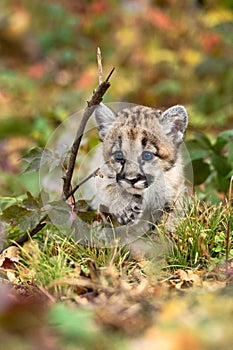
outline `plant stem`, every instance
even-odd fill
[[[81,181],[69,192],[66,198],[67,199],[73,195],[78,189],[81,186],[85,183],[90,179],[95,176],[96,176],[100,169],[101,168],[97,168],[97,169]]]
[[[63,179],[64,180],[63,187],[63,198],[67,198],[69,193],[71,190],[71,182],[73,174],[77,155],[82,138],[87,122],[97,106],[102,102],[103,96],[110,86],[109,79],[115,69],[113,68],[105,81],[99,85],[97,89],[94,92],[91,100],[87,102],[87,107],[85,108],[83,116],[78,130],[77,131],[73,144],[72,144],[70,157],[69,159],[66,173]]]

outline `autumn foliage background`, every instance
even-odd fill
[[[24,192],[26,186],[34,193],[38,191],[32,175],[22,175],[19,160],[21,153],[37,145],[44,147],[53,130],[74,112],[83,108],[92,91],[98,85],[96,58],[96,47],[101,46],[105,76],[115,66],[116,70],[112,80],[112,86],[105,98],[105,102],[116,102],[124,101],[165,108],[177,103],[186,105],[190,116],[188,139],[194,131],[200,131],[214,138],[216,134],[223,130],[232,128],[233,123],[232,92],[233,80],[232,57],[233,15],[230,1],[180,1],[176,0],[152,1],[73,1],[52,1],[2,0],[0,7],[0,124],[1,170],[0,181],[1,195],[18,195]]]
[[[38,210],[39,196],[38,171],[24,173],[25,167],[20,158],[32,148],[45,146],[54,130],[75,112],[84,108],[98,84],[96,53],[97,45],[102,49],[104,77],[115,67],[110,88],[104,96],[104,102],[130,102],[164,109],[175,104],[184,104],[190,116],[187,143],[195,175],[194,180],[199,199],[195,199],[187,216],[176,231],[176,239],[168,256],[164,257],[159,245],[155,244],[156,257],[140,262],[131,258],[127,249],[86,247],[60,232],[50,223],[21,248],[14,247],[0,256],[0,349],[90,350],[121,349],[133,350],[142,349],[181,350],[185,349],[212,350],[232,348],[232,291],[233,251],[231,234],[233,225],[231,200],[227,201],[230,179],[233,174],[233,107],[232,103],[233,71],[233,6],[231,0],[49,0],[1,0],[0,5],[0,214],[6,222],[0,222],[0,244],[4,245],[3,229],[6,225],[11,240],[30,230],[29,221],[34,227],[43,211]],[[83,140],[82,152],[88,151],[89,141]],[[211,199],[213,206],[201,199]]]

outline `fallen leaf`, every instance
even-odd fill
[[[178,289],[183,288],[181,289],[195,286],[200,286],[202,285],[202,281],[199,275],[195,274],[192,270],[180,270],[182,269],[175,271],[175,274],[179,277],[180,281],[177,283],[176,283],[175,287]]]
[[[2,254],[0,256],[0,267],[3,268],[9,268],[8,266],[12,266],[10,268],[12,268],[14,264],[14,263],[19,261],[19,253],[20,251],[18,247],[14,246],[13,246],[4,250]]]

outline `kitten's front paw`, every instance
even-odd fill
[[[142,212],[142,205],[139,203],[135,203],[135,204],[127,206],[117,213],[115,216],[118,222],[122,225],[133,224],[140,216]]]

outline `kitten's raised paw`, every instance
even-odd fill
[[[141,204],[137,203],[132,206],[124,208],[124,210],[120,213],[118,213],[115,215],[118,222],[122,225],[133,224],[140,216],[142,212]]]

